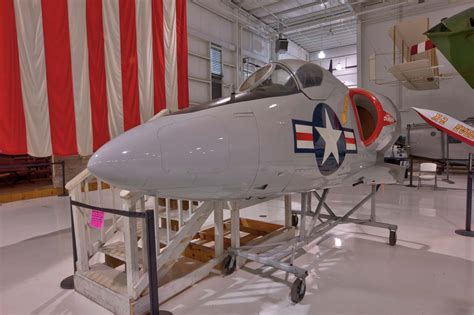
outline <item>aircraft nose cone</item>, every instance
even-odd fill
[[[153,127],[146,124],[137,127],[124,133],[102,146],[90,159],[87,167],[92,174],[113,185],[122,188],[132,190],[140,189],[144,187],[151,171],[155,172],[161,169],[161,155],[157,137]]]

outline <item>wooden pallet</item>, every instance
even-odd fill
[[[284,230],[284,226],[275,224],[251,219],[241,218],[240,221],[240,246],[255,244],[262,240],[268,235],[277,233]],[[200,231],[190,243],[184,252],[184,256],[203,262],[207,262],[215,257],[215,248],[214,243],[215,239],[214,228],[212,227]],[[231,246],[231,228],[230,219],[224,221],[224,250]]]

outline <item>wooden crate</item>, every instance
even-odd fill
[[[211,228],[204,229],[197,233],[195,237],[188,246],[184,252],[184,256],[203,262],[207,262],[215,257],[215,246],[214,242],[215,240],[214,227],[209,227]],[[243,246],[249,244],[250,242],[257,243],[259,239],[271,233],[284,229],[284,226],[246,218],[240,218],[240,245]],[[231,226],[230,219],[224,221],[224,250],[231,246]]]

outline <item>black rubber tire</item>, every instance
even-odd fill
[[[225,257],[223,261],[223,271],[224,275],[229,275],[233,273],[235,271],[236,267],[236,258],[232,263],[233,257],[230,255],[229,255]]]
[[[306,290],[306,286],[305,281],[306,280],[298,278],[293,282],[290,295],[291,297],[291,301],[294,303],[298,303],[304,298]]]
[[[293,227],[297,227],[299,222],[299,219],[297,215],[295,214],[293,214],[292,217],[292,225]]]
[[[389,245],[391,246],[395,246],[397,241],[397,236],[396,231],[392,230],[390,230],[389,239]]]

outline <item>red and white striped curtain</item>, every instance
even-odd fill
[[[0,0],[0,154],[29,154],[34,156],[67,155],[89,155],[110,139],[150,118],[164,108],[175,109],[188,107],[186,0]]]

